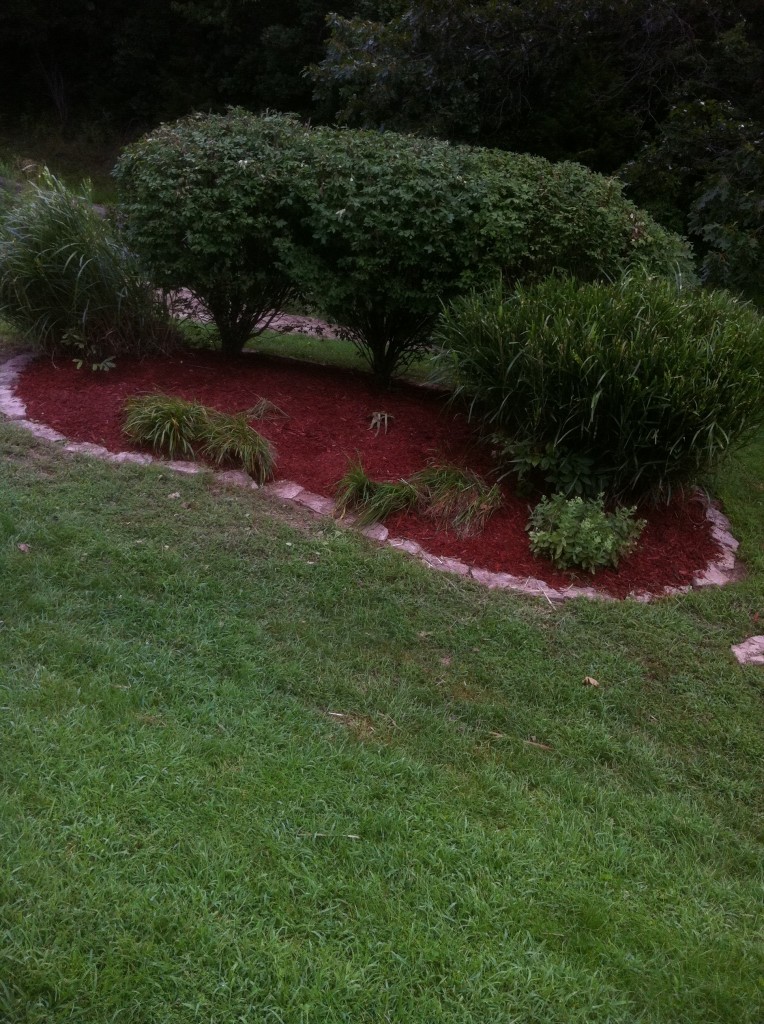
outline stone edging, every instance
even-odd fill
[[[260,489],[265,493],[308,509],[320,516],[334,516],[335,506],[331,499],[306,490],[296,482],[282,480],[259,487],[246,473],[237,470],[213,471],[189,461],[167,461],[145,454],[129,451],[112,453],[102,446],[85,442],[72,442],[53,428],[26,418],[26,404],[15,395],[14,386],[21,371],[35,356],[27,353],[10,358],[0,365],[0,413],[37,438],[63,444],[64,452],[86,455],[109,462],[144,464],[155,462],[174,472],[189,474],[209,472],[221,483],[253,490]],[[577,598],[611,601],[619,599],[590,587],[572,586],[557,588],[539,579],[492,572],[471,566],[454,558],[437,556],[424,550],[417,542],[398,537],[391,537],[386,527],[377,523],[360,531],[367,538],[414,556],[431,568],[476,581],[489,589],[503,589],[556,602]],[[732,535],[729,520],[716,508],[707,502],[706,516],[711,524],[712,535],[722,549],[719,557],[693,578],[691,584],[681,587],[666,587],[656,593],[642,592],[631,594],[627,599],[645,604],[657,598],[690,592],[694,588],[724,585],[737,577],[739,568],[736,561],[738,542]],[[352,526],[355,518],[346,515],[342,522]]]

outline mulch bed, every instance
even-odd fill
[[[366,374],[252,354],[230,361],[210,352],[191,352],[174,359],[121,360],[115,369],[103,374],[78,370],[71,364],[37,360],[24,370],[17,388],[31,419],[51,425],[72,440],[94,442],[116,452],[132,447],[121,431],[122,406],[130,395],[158,391],[175,394],[230,413],[248,409],[262,396],[279,406],[290,418],[256,422],[255,427],[274,444],[277,455],[277,478],[293,480],[312,491],[331,497],[350,460],[359,459],[374,479],[399,479],[420,470],[431,460],[454,462],[487,474],[491,464],[465,417],[448,405],[443,395],[424,388],[398,384],[390,391],[380,390]],[[719,552],[698,497],[679,496],[667,507],[639,510],[648,523],[636,552],[616,570],[600,570],[595,576],[560,572],[531,554],[525,528],[531,503],[504,486],[504,507],[490,520],[481,535],[465,538],[436,528],[430,519],[408,513],[385,522],[392,534],[415,540],[433,554],[454,557],[479,568],[542,579],[554,586],[592,585],[614,596],[686,585]],[[384,411],[392,416],[388,432],[369,430],[371,414]]]

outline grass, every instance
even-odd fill
[[[234,415],[217,414],[207,419],[199,439],[203,442],[201,450],[202,455],[218,465],[225,465],[241,468],[261,485],[273,476],[275,465],[275,454],[270,443],[248,424],[246,414]]]
[[[173,459],[180,457],[194,459],[198,450],[201,456],[220,466],[229,466],[242,469],[261,485],[273,475],[275,464],[275,454],[270,443],[247,423],[248,413],[229,415],[177,397],[163,394],[137,395],[127,400],[124,409],[124,430],[129,438]]]
[[[336,487],[336,506],[341,515],[352,510],[358,523],[363,526],[382,521],[398,512],[415,508],[439,521],[445,529],[451,528],[462,535],[478,532],[483,528],[487,520],[501,505],[501,492],[498,485],[489,486],[474,472],[451,465],[432,464],[409,478],[396,481],[375,481],[369,478],[360,462],[352,463]]]
[[[249,343],[248,349],[256,352],[355,370],[368,373],[368,365],[352,342],[340,339],[323,339],[302,335],[288,335],[267,331]],[[421,383],[430,383],[433,379],[435,371],[435,363],[430,356],[426,355],[413,361],[407,368],[401,379]]]
[[[268,500],[150,467],[116,466],[71,457],[0,423],[0,761],[0,844],[6,869],[0,878],[0,1019],[19,1024],[100,1024],[105,1021],[466,1022],[753,1024],[762,1018],[761,808],[763,754],[761,669],[737,667],[728,645],[762,629],[753,616],[764,616],[764,438],[733,461],[719,483],[750,571],[741,583],[651,605],[571,603],[556,609],[436,574],[327,521],[296,518]]]
[[[263,354],[364,372],[368,372],[367,364],[351,341],[339,339],[319,338],[302,334],[286,334],[268,330],[247,342],[246,350]],[[194,348],[214,348],[218,345],[216,332],[213,326],[186,321],[181,324],[181,329],[187,342]],[[414,361],[407,369],[403,379],[419,383],[437,382],[436,373],[440,375],[444,371],[429,355]]]

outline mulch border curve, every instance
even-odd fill
[[[739,578],[742,569],[735,556],[740,543],[732,535],[730,523],[717,507],[707,501],[705,513],[711,525],[712,535],[721,548],[721,555],[693,577],[692,583],[681,587],[666,587],[656,592],[637,592],[620,599],[590,587],[571,586],[564,588],[554,587],[539,579],[489,571],[471,566],[455,558],[435,556],[416,542],[399,537],[391,537],[386,527],[378,524],[360,530],[366,538],[413,556],[431,568],[472,580],[490,589],[500,589],[557,602],[578,598],[607,601],[629,600],[645,604],[659,598],[684,594],[696,588],[724,585]],[[24,367],[36,357],[31,353],[23,353],[0,363],[0,414],[37,438],[62,445],[64,452],[85,455],[112,463],[158,464],[173,472],[193,475],[208,472],[221,484],[257,490],[308,509],[316,515],[334,517],[335,505],[331,499],[309,491],[296,482],[283,480],[260,487],[244,472],[233,470],[216,471],[189,461],[169,461],[146,454],[128,451],[112,453],[102,446],[87,442],[72,442],[51,427],[27,418],[25,403],[15,394],[14,385]],[[356,520],[347,514],[339,521],[352,526]]]

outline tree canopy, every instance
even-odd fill
[[[49,119],[70,127],[95,122],[124,137],[197,110],[222,112],[229,105],[294,112],[314,122],[405,132],[583,163],[594,170],[623,177],[632,198],[668,226],[689,234],[699,252],[707,279],[745,289],[750,294],[764,293],[758,270],[764,217],[764,3],[753,0],[588,0],[337,0],[102,0],[7,0],[0,8],[0,126]]]

